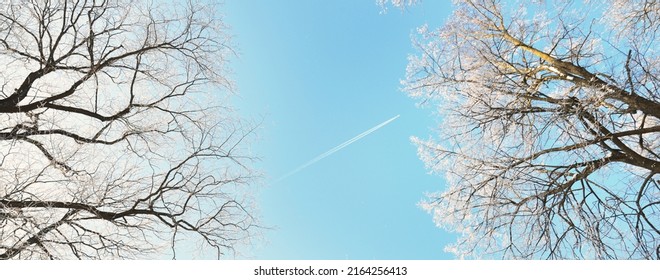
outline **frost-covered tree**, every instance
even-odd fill
[[[435,137],[428,139],[412,138],[419,148],[419,155],[431,171],[446,174],[447,189],[429,196],[421,205],[432,213],[438,226],[458,233],[458,240],[446,249],[462,257],[557,259],[660,259],[660,119],[660,2],[651,0],[581,1],[526,1],[466,0],[455,2],[455,11],[443,26],[436,29],[421,26],[414,42],[420,53],[410,57],[404,86],[407,93],[425,105],[437,107],[442,123]]]
[[[227,60],[232,54],[225,27],[215,13],[216,7],[196,1],[86,0],[5,0],[0,3],[0,206],[0,259],[78,259],[160,257],[168,252],[175,257],[182,241],[187,248],[196,244],[218,256],[233,252],[238,243],[250,237],[254,228],[247,185],[255,177],[245,145],[252,128],[234,115],[226,103],[231,84],[227,77]]]

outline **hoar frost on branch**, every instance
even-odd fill
[[[235,253],[234,248],[254,234],[255,222],[247,186],[255,177],[247,147],[253,128],[236,117],[226,103],[231,84],[227,77],[227,58],[233,55],[224,26],[215,13],[216,7],[197,1],[58,0],[46,1],[8,0],[0,3],[0,108],[0,259],[80,259],[157,257],[169,252],[174,258],[182,245],[188,247],[196,244],[219,257]]]
[[[430,195],[421,205],[432,213],[437,225],[459,234],[458,240],[446,249],[462,257],[577,259],[660,259],[660,61],[657,36],[660,23],[660,3],[656,1],[636,1],[618,0],[608,5],[599,1],[520,1],[475,0],[471,1],[455,1],[456,10],[446,24],[438,29],[422,28],[415,42],[420,54],[410,57],[404,86],[408,94],[427,105],[437,106],[442,122],[438,137],[426,140],[412,138],[419,148],[420,157],[432,171],[447,174],[447,190]]]

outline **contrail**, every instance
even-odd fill
[[[344,142],[337,146],[321,154],[304,164],[300,166],[279,178],[275,182],[281,181],[299,172],[305,168],[325,158],[351,144],[370,134],[388,124],[401,116],[397,115],[387,120],[382,123],[375,126]]]

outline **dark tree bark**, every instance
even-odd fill
[[[235,253],[234,248],[253,234],[255,227],[247,186],[255,176],[246,146],[253,129],[233,114],[224,100],[231,91],[231,84],[227,77],[227,60],[232,54],[225,27],[214,13],[216,7],[194,1],[187,1],[61,0],[46,1],[8,0],[0,4],[0,137],[0,259],[60,259],[137,258],[161,256],[169,251],[174,258],[182,241],[188,246],[196,242],[216,256]]]

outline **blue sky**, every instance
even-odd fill
[[[260,156],[259,168],[265,173],[264,184],[257,198],[263,225],[274,228],[264,233],[265,242],[249,254],[256,259],[445,259],[453,257],[442,250],[453,239],[452,235],[434,226],[431,216],[416,205],[426,193],[441,190],[445,185],[441,177],[428,174],[408,138],[413,135],[427,138],[437,121],[432,114],[432,108],[418,108],[413,100],[400,91],[399,80],[404,77],[408,54],[414,53],[410,38],[419,25],[439,26],[452,10],[447,1],[426,1],[403,12],[392,8],[384,15],[374,0],[302,1],[228,0],[222,7],[225,20],[231,27],[240,57],[232,63],[239,96],[234,103],[244,117],[263,121],[258,140],[253,147],[255,154]],[[373,133],[281,181],[277,179],[317,156],[396,115],[401,116]]]

